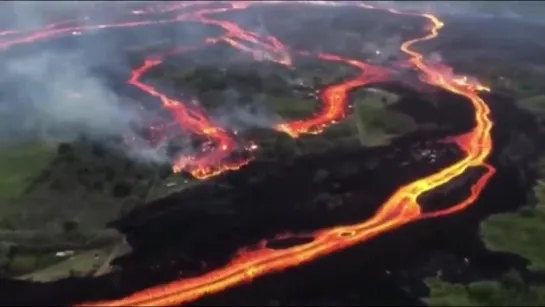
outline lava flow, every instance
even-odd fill
[[[257,145],[240,146],[231,133],[214,123],[204,112],[181,101],[168,96],[141,80],[145,73],[161,64],[165,57],[199,48],[208,45],[224,42],[236,49],[250,54],[257,59],[266,59],[288,67],[293,65],[288,49],[280,40],[270,35],[263,37],[257,33],[243,29],[234,22],[211,18],[210,15],[245,9],[256,3],[248,2],[226,2],[215,8],[201,8],[194,11],[184,12],[170,19],[146,20],[112,24],[90,25],[78,25],[75,19],[49,25],[43,29],[27,32],[4,32],[11,39],[0,41],[0,49],[6,49],[15,45],[31,43],[41,40],[55,38],[66,35],[79,35],[85,32],[117,28],[127,28],[185,21],[193,21],[221,27],[227,32],[219,37],[207,38],[202,46],[179,48],[147,57],[141,66],[133,70],[128,83],[159,99],[165,108],[169,110],[178,125],[189,133],[203,137],[213,143],[212,147],[201,148],[202,152],[195,155],[183,155],[175,158],[172,168],[174,172],[185,170],[191,173],[196,179],[205,179],[229,171],[236,170],[250,162],[251,157],[234,159],[232,157],[235,151],[251,153],[257,149]],[[344,118],[346,110],[348,93],[352,90],[370,83],[386,79],[390,72],[386,69],[336,55],[322,53],[316,55],[319,59],[337,62],[357,68],[362,72],[354,79],[324,89],[321,96],[322,110],[312,118],[279,124],[274,128],[295,137],[305,134],[318,134],[330,125]],[[189,7],[200,6],[208,3],[202,2],[185,3],[181,2],[161,8],[153,7],[132,11],[136,15],[172,12],[178,10],[184,10]],[[309,52],[299,52],[299,54],[309,56]],[[60,25],[75,24],[64,28]],[[15,34],[27,34],[19,36]]]
[[[389,75],[389,71],[386,69],[367,64],[363,62],[352,59],[348,59],[340,56],[322,53],[318,53],[318,58],[324,60],[346,64],[350,65],[361,70],[361,73],[355,78],[339,84],[330,86],[324,89],[321,96],[322,103],[322,107],[321,111],[310,119],[300,120],[280,124],[276,126],[276,130],[284,132],[295,138],[303,134],[319,134],[330,125],[344,118],[348,99],[348,93],[352,90],[370,84],[370,83],[385,80]],[[306,52],[301,52],[302,55],[310,55]]]
[[[492,150],[490,109],[479,96],[479,91],[489,89],[475,82],[468,82],[468,78],[454,76],[440,67],[426,63],[424,56],[413,49],[413,45],[436,38],[443,24],[435,15],[421,14],[430,22],[430,31],[427,35],[404,42],[400,49],[408,55],[410,63],[422,73],[422,81],[429,84],[465,97],[472,103],[475,111],[475,126],[468,133],[450,138],[466,153],[463,159],[431,175],[417,180],[401,187],[379,208],[374,216],[359,224],[336,227],[316,231],[311,242],[280,250],[268,249],[265,243],[255,250],[241,252],[233,261],[224,267],[196,277],[186,278],[140,291],[121,299],[81,304],[87,306],[160,306],[184,304],[251,280],[259,276],[286,269],[365,241],[386,231],[392,230],[413,221],[454,213],[472,204],[478,197],[496,170],[485,162]],[[143,74],[161,63],[164,57],[184,49],[148,57],[142,66],[134,70],[128,83],[158,98],[173,115],[180,127],[193,133],[212,140],[216,145],[213,150],[205,152],[198,156],[179,158],[174,166],[174,170],[189,169],[197,178],[205,178],[229,169],[235,169],[249,161],[225,162],[240,145],[227,130],[216,125],[204,113],[166,95],[141,81]],[[190,20],[218,26],[225,30],[226,34],[218,38],[207,39],[204,44],[211,44],[223,41],[240,50],[255,55],[266,53],[268,59],[289,66],[293,64],[286,46],[275,38],[269,36],[264,38],[257,34],[243,29],[233,22],[212,19],[208,15],[235,9],[242,10],[255,2],[233,2],[224,7],[200,10],[179,15],[174,18],[156,21],[136,21],[127,23],[47,29],[20,36],[15,33],[3,34],[7,37],[15,36],[14,40],[0,40],[0,49],[23,43],[30,43],[37,40],[56,37],[75,31],[82,31],[139,26]],[[311,119],[282,124],[275,128],[295,137],[305,133],[319,133],[325,126],[344,117],[348,91],[388,77],[388,71],[362,62],[334,55],[318,54],[318,58],[354,66],[363,72],[353,79],[322,89],[323,110]],[[443,185],[473,167],[483,167],[487,170],[472,187],[470,195],[463,201],[446,209],[430,212],[423,212],[418,202],[418,197]],[[321,5],[352,5],[325,1],[316,1]],[[155,12],[152,7],[136,14],[147,15]],[[177,5],[163,10],[170,12],[176,10]],[[390,9],[393,14],[405,14]],[[376,9],[366,4],[365,8]],[[179,5],[183,8],[189,5]]]
[[[174,173],[184,170],[189,171],[196,179],[205,179],[229,170],[236,170],[250,162],[250,158],[235,160],[230,158],[235,150],[242,150],[229,132],[213,123],[203,112],[199,112],[194,108],[189,108],[187,104],[169,97],[141,81],[141,77],[149,70],[161,64],[164,57],[198,48],[193,48],[181,48],[156,55],[149,56],[141,67],[134,70],[128,83],[155,97],[159,98],[165,108],[169,110],[181,128],[185,129],[194,134],[205,137],[213,142],[217,146],[197,156],[180,156],[174,161],[173,168]],[[178,15],[176,20],[185,20],[198,21],[205,24],[217,25],[226,30],[226,34],[220,37],[205,39],[205,45],[215,44],[221,42],[225,42],[237,49],[250,53],[255,57],[264,52],[269,55],[269,59],[283,65],[291,66],[291,60],[284,45],[278,40],[271,36],[262,41],[259,35],[243,29],[233,22],[211,19],[207,15],[248,8],[243,3],[227,3],[227,6],[213,9],[202,9],[195,12]],[[256,149],[255,144],[242,149],[252,151]],[[188,6],[171,6],[168,11],[178,8],[183,8]]]
[[[148,57],[142,66],[134,70],[128,83],[159,99],[167,109],[171,111],[180,127],[189,131],[194,134],[206,137],[216,144],[215,149],[209,150],[197,156],[182,156],[177,158],[173,166],[173,172],[188,170],[195,178],[204,179],[217,175],[228,170],[236,170],[250,162],[250,158],[234,161],[229,158],[235,150],[240,149],[237,143],[227,131],[216,125],[201,112],[187,106],[188,104],[169,97],[141,81],[141,77],[149,70],[161,64],[165,56],[197,49],[199,47],[181,48]],[[319,53],[317,57],[323,60],[339,62],[358,68],[362,72],[356,78],[327,88],[323,91],[321,99],[323,103],[321,112],[309,119],[285,123],[277,125],[275,129],[286,133],[293,137],[297,137],[302,134],[316,134],[345,116],[348,92],[351,90],[379,80],[385,80],[389,74],[388,70],[358,61],[331,54]],[[268,60],[291,67],[292,60],[285,45],[272,35],[262,38],[259,34],[243,29],[235,23],[227,21],[209,18],[209,15],[248,8],[249,3],[236,2],[223,7],[199,10],[195,12],[181,14],[176,17],[177,20],[194,21],[219,26],[227,32],[223,36],[204,40],[206,45],[224,42],[241,51],[250,53],[256,58],[261,59],[263,53]],[[255,145],[243,149],[249,151],[255,150]],[[303,55],[312,55],[307,52],[299,52]]]
[[[133,71],[128,83],[155,97],[159,98],[165,108],[169,110],[181,128],[186,129],[195,134],[206,137],[212,140],[216,143],[216,149],[207,152],[197,157],[193,156],[182,156],[177,158],[173,166],[173,171],[177,172],[185,169],[191,172],[194,177],[200,179],[205,179],[223,172],[227,170],[235,170],[248,163],[249,159],[233,162],[225,162],[228,157],[238,146],[236,142],[228,132],[212,123],[205,115],[189,108],[186,104],[180,101],[169,97],[155,89],[154,87],[147,85],[140,81],[142,75],[149,70],[161,64],[164,55],[191,50],[193,48],[183,48],[160,55],[155,55],[146,59],[143,65]]]
[[[478,90],[487,88],[467,84],[439,69],[425,63],[423,55],[411,49],[414,44],[435,38],[444,24],[434,15],[426,14],[422,16],[431,22],[431,32],[426,36],[408,41],[402,44],[401,48],[410,58],[410,62],[423,73],[422,81],[467,98],[475,108],[475,127],[467,133],[453,138],[466,154],[465,158],[452,165],[441,170],[434,174],[420,179],[401,187],[382,205],[374,216],[366,221],[356,225],[337,227],[321,230],[314,233],[312,242],[280,250],[267,249],[265,245],[255,250],[242,253],[226,266],[197,277],[183,279],[144,290],[118,300],[98,302],[84,305],[108,306],[161,306],[183,304],[251,280],[259,276],[302,264],[316,258],[365,241],[386,231],[395,229],[407,223],[426,218],[449,214],[463,209],[475,201],[496,170],[485,162],[492,149],[491,131],[493,124],[489,116],[491,111],[478,94]],[[474,167],[486,167],[486,173],[472,186],[470,195],[463,201],[445,210],[423,213],[417,201],[419,196],[440,186],[461,175],[468,169]],[[351,80],[340,87],[344,89],[358,86],[356,81]],[[345,95],[334,99],[346,99]],[[333,88],[330,93],[337,93]]]

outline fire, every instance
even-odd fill
[[[230,264],[197,277],[185,278],[140,291],[116,300],[82,304],[88,306],[160,306],[184,304],[254,279],[260,276],[302,264],[359,243],[417,220],[451,214],[465,208],[474,202],[495,172],[494,168],[485,162],[492,150],[490,109],[479,95],[480,91],[491,90],[470,77],[457,76],[425,61],[424,55],[414,50],[414,45],[436,38],[444,24],[438,17],[430,14],[421,14],[429,23],[428,34],[405,42],[399,47],[409,58],[410,65],[421,71],[421,81],[467,98],[474,108],[475,127],[464,134],[450,138],[467,154],[463,159],[433,174],[400,187],[377,211],[373,217],[358,224],[320,230],[312,234],[313,242],[278,250],[268,249],[264,243],[254,250],[242,250]],[[255,151],[259,148],[253,144],[242,148],[230,132],[219,126],[201,110],[193,108],[192,104],[169,97],[141,81],[143,75],[151,69],[161,64],[165,57],[174,53],[195,50],[201,46],[195,46],[150,56],[141,66],[133,71],[128,83],[157,98],[172,115],[180,128],[209,140],[213,145],[205,148],[198,155],[178,157],[173,166],[174,171],[188,170],[197,178],[205,179],[227,171],[236,170],[249,163],[250,159],[233,161],[231,157],[235,150]],[[293,65],[288,48],[276,38],[264,37],[242,28],[233,22],[216,19],[209,16],[231,10],[242,10],[259,2],[246,1],[242,2],[222,2],[221,8],[204,8],[169,19],[150,21],[142,21],[96,26],[55,27],[29,33],[0,41],[0,49],[63,35],[76,31],[84,33],[97,29],[132,27],[189,20],[215,25],[225,30],[224,36],[206,40],[202,46],[223,42],[241,51],[256,55],[268,54],[267,59],[289,67]],[[321,53],[316,56],[320,59],[359,68],[361,73],[353,79],[327,87],[321,91],[322,110],[309,119],[283,123],[274,128],[293,137],[308,134],[320,133],[326,127],[344,118],[346,110],[348,93],[352,90],[388,78],[391,72],[386,69],[337,55]],[[445,184],[473,167],[485,167],[486,173],[471,187],[471,194],[464,200],[446,209],[424,213],[417,201],[419,196]],[[159,9],[145,9],[145,13],[183,9],[191,5],[186,3]],[[329,1],[291,1],[323,5],[352,5],[348,3]],[[369,5],[356,2],[352,4],[367,9],[379,9]],[[273,5],[283,1],[269,1],[262,4]],[[393,14],[406,14],[395,10],[386,9]],[[307,51],[300,55],[311,56]]]

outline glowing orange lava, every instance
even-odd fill
[[[230,263],[224,267],[196,277],[182,279],[143,290],[116,300],[81,304],[88,306],[161,306],[184,304],[254,279],[260,276],[298,265],[365,241],[380,234],[417,220],[454,213],[472,204],[478,197],[496,170],[485,162],[492,150],[490,109],[479,95],[479,91],[489,89],[468,78],[455,76],[441,67],[426,63],[424,56],[413,49],[413,45],[436,38],[443,24],[435,15],[421,14],[430,22],[430,31],[427,35],[404,42],[400,49],[409,56],[410,63],[422,73],[422,81],[467,98],[473,105],[475,112],[475,126],[468,132],[452,138],[466,154],[463,159],[429,176],[421,178],[399,188],[377,211],[373,217],[359,224],[323,229],[314,233],[312,242],[280,250],[269,249],[264,245],[255,250],[242,252]],[[162,62],[166,53],[149,57],[141,67],[134,70],[129,83],[158,98],[173,115],[179,125],[191,132],[208,138],[216,144],[215,148],[193,157],[180,157],[174,165],[175,170],[188,169],[198,178],[205,178],[230,169],[237,169],[249,160],[225,163],[230,154],[240,146],[229,132],[213,123],[205,114],[161,93],[154,88],[140,81],[142,75]],[[38,39],[50,38],[76,31],[87,31],[105,28],[128,27],[186,20],[199,21],[221,27],[227,32],[224,36],[206,40],[205,45],[224,41],[236,48],[254,55],[265,53],[269,54],[269,59],[284,65],[293,65],[288,49],[277,38],[265,37],[243,29],[233,22],[212,19],[209,15],[235,9],[240,10],[254,3],[248,2],[224,3],[225,7],[199,10],[195,12],[182,14],[173,19],[158,21],[139,21],[130,23],[95,26],[47,29],[0,42],[0,48],[6,48],[19,43],[29,43]],[[353,79],[325,88],[322,93],[323,110],[312,118],[279,125],[275,128],[295,136],[305,133],[319,133],[325,126],[344,117],[347,95],[350,90],[388,77],[388,71],[362,62],[334,55],[318,54],[320,59],[351,65],[361,69],[362,73]],[[484,167],[486,171],[472,187],[470,195],[463,201],[446,209],[430,212],[423,212],[418,202],[418,197],[445,184],[473,167]],[[341,5],[331,1],[316,1],[321,5]],[[373,9],[373,7],[356,3],[355,5]],[[394,10],[388,10],[395,14],[405,14]],[[170,6],[167,10],[175,10],[176,6]],[[272,1],[265,4],[279,3],[281,1]],[[153,12],[152,8],[144,12]]]
[[[206,137],[216,144],[215,148],[195,156],[179,156],[173,164],[173,171],[189,170],[195,178],[205,179],[229,170],[236,170],[250,162],[250,158],[234,161],[229,158],[235,150],[255,151],[257,147],[251,146],[241,149],[231,134],[208,119],[204,113],[194,108],[188,108],[186,104],[178,100],[168,97],[150,86],[140,81],[141,77],[149,70],[161,64],[164,57],[170,55],[191,50],[196,48],[183,48],[148,57],[142,66],[134,70],[128,82],[147,93],[160,99],[163,104],[173,115],[180,127],[189,131],[194,134]],[[220,37],[206,39],[204,44],[208,45],[225,42],[237,49],[252,54],[255,58],[264,53],[269,54],[268,59],[287,66],[291,65],[291,59],[285,47],[279,40],[270,36],[263,39],[257,34],[243,29],[233,22],[213,19],[207,16],[210,14],[226,12],[232,10],[240,10],[248,7],[243,3],[227,3],[224,7],[209,9],[202,9],[195,12],[178,15],[176,20],[191,20],[221,26],[227,33]],[[183,8],[187,6],[172,6],[168,9]]]
[[[229,133],[209,120],[203,113],[193,109],[188,109],[187,104],[166,96],[152,87],[141,82],[141,78],[146,72],[162,63],[165,56],[197,48],[195,47],[169,51],[162,54],[150,56],[141,67],[134,70],[129,83],[151,95],[159,98],[165,107],[170,110],[181,127],[197,135],[205,136],[217,144],[216,148],[197,156],[180,156],[174,163],[173,168],[175,172],[186,170],[190,171],[195,178],[202,179],[208,178],[229,170],[235,170],[247,164],[250,160],[234,161],[227,160],[234,150],[240,149]],[[324,60],[338,62],[358,68],[362,72],[356,78],[340,84],[328,87],[324,90],[321,99],[323,103],[321,112],[309,119],[279,124],[275,128],[293,137],[297,137],[302,134],[318,134],[331,124],[344,118],[346,112],[347,96],[350,90],[381,80],[386,80],[389,74],[388,70],[359,61],[329,54],[321,53],[316,56]],[[285,45],[273,36],[262,37],[256,33],[243,29],[234,22],[209,18],[210,14],[224,13],[229,11],[246,9],[250,3],[234,2],[218,8],[203,9],[190,13],[179,14],[175,19],[198,21],[202,23],[215,25],[223,28],[226,32],[223,36],[214,38],[207,38],[204,43],[208,45],[224,42],[237,49],[250,54],[257,59],[265,58],[276,63],[290,67],[292,60]],[[244,150],[256,150],[252,146]],[[309,53],[301,52],[300,54],[309,55]],[[185,6],[172,6],[172,8]]]
[[[165,108],[169,110],[174,117],[176,121],[181,127],[193,133],[210,139],[216,142],[216,148],[201,155],[197,156],[182,156],[177,158],[172,168],[176,172],[186,169],[191,172],[193,176],[199,179],[204,179],[221,173],[227,170],[235,170],[248,163],[248,159],[235,162],[226,163],[225,161],[238,145],[229,133],[220,127],[214,125],[206,115],[188,108],[187,104],[169,97],[161,93],[151,86],[145,84],[140,81],[141,76],[146,72],[162,63],[162,55],[155,55],[147,59],[142,66],[134,70],[128,83],[155,97],[159,98]],[[190,50],[193,48],[177,49],[176,52],[181,52]],[[167,54],[171,54],[174,52],[170,50]]]
[[[280,124],[275,127],[278,131],[282,131],[295,138],[303,134],[316,134],[321,133],[325,128],[345,117],[348,98],[348,93],[352,90],[374,82],[386,80],[389,75],[389,71],[383,68],[378,67],[359,61],[335,55],[321,53],[317,55],[319,59],[351,65],[361,70],[361,74],[355,78],[339,84],[330,86],[324,89],[321,96],[322,104],[322,108],[320,112],[309,119],[301,120]]]

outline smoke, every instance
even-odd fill
[[[134,127],[146,127],[146,120],[138,107],[140,101],[130,101],[113,88],[108,79],[100,74],[98,67],[119,67],[128,71],[129,67],[126,51],[136,46],[125,45],[129,39],[146,43],[164,44],[158,29],[140,28],[136,31],[126,30],[109,30],[88,40],[86,35],[69,38],[72,42],[71,48],[66,48],[66,40],[41,45],[31,53],[25,52],[17,53],[18,47],[25,50],[26,46],[15,46],[16,51],[10,50],[10,56],[0,60],[5,78],[10,80],[0,80],[0,141],[6,142],[26,137],[37,137],[51,141],[70,141],[83,132],[99,140],[102,136],[130,134]],[[28,29],[39,28],[54,21],[100,15],[112,17],[130,4],[117,2],[111,6],[103,1],[88,2],[64,1],[40,3],[36,2],[15,1],[0,4],[0,20],[11,25],[5,28]],[[273,127],[281,119],[267,107],[263,97],[242,97],[238,92],[225,94],[220,106],[211,113],[211,117],[222,125],[238,130],[254,127]],[[382,61],[399,54],[400,36],[394,36],[386,39],[375,40],[371,43],[362,42],[365,52],[378,53],[375,60]],[[154,161],[164,159],[163,153],[148,146],[146,141],[133,134],[135,139],[127,150],[128,156]],[[202,29],[181,31],[177,26],[173,33],[175,42],[182,44],[197,38],[202,39]],[[269,31],[261,19],[241,14],[238,18],[255,25],[252,29],[267,37]],[[141,2],[142,8],[150,4]],[[396,2],[394,6],[404,5]],[[437,61],[442,60],[437,54]],[[122,9],[116,10],[116,5]]]
[[[235,131],[243,131],[250,128],[258,128],[269,129],[279,123],[281,120],[280,116],[275,113],[269,108],[265,96],[262,94],[254,95],[250,97],[241,95],[239,92],[233,89],[228,89],[222,93],[222,104],[211,112],[211,116],[221,125],[232,129]]]
[[[134,158],[155,161],[164,160],[164,154],[151,148],[146,142],[133,133],[134,127],[146,126],[145,120],[137,102],[117,94],[110,81],[100,73],[100,67],[117,67],[114,69],[129,71],[128,64],[119,42],[109,36],[98,41],[94,38],[74,37],[67,40],[55,40],[35,46],[31,44],[12,47],[5,52],[0,62],[3,73],[0,82],[0,145],[8,145],[13,142],[32,139],[39,139],[49,142],[70,142],[83,134],[98,141],[110,136],[131,136],[134,140],[124,149],[129,156]],[[41,28],[55,20],[72,19],[85,16],[90,8],[96,6],[96,2],[29,2],[22,2],[1,3],[4,14],[9,15],[10,28],[31,30]]]
[[[98,134],[105,134],[124,129],[134,115],[129,108],[121,109],[117,95],[110,91],[98,77],[92,76],[81,63],[86,60],[76,53],[47,51],[43,53],[9,61],[7,65],[7,73],[19,79],[24,80],[25,88],[24,97],[29,106],[42,121],[65,127],[73,127],[76,131],[65,131],[58,137],[67,137],[78,130],[85,130]]]

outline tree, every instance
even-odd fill
[[[91,151],[94,156],[101,158],[105,156],[106,152],[106,150],[100,145],[95,143],[95,144],[92,145],[92,147]]]
[[[96,181],[92,184],[92,188],[97,191],[101,191],[103,189],[104,185],[102,181]]]
[[[62,227],[64,232],[67,233],[71,233],[75,231],[78,227],[78,222],[73,220],[71,220],[63,222]]]
[[[71,145],[67,143],[60,143],[57,148],[57,153],[60,155],[64,156],[73,154],[73,150],[74,152],[72,145]]]
[[[59,190],[62,188],[62,183],[60,179],[56,178],[57,179],[53,179],[49,185],[49,189],[54,191]]]
[[[159,179],[163,180],[170,176],[173,172],[172,173],[172,168],[171,166],[166,164],[161,164],[163,165],[159,166],[157,172]]]
[[[105,178],[105,180],[110,181],[112,181],[115,177],[115,170],[111,167],[108,166],[104,168]]]

